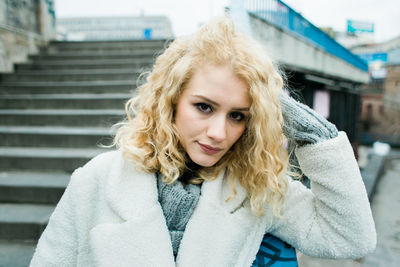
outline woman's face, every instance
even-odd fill
[[[244,132],[251,102],[245,82],[235,76],[230,66],[213,66],[207,65],[197,70],[179,98],[176,109],[175,120],[176,126],[181,138],[180,142],[192,161],[203,167],[210,167],[217,163],[223,156],[240,137]]]

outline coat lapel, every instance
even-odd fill
[[[265,225],[262,219],[253,215],[249,209],[244,207],[246,198],[245,190],[241,187],[237,186],[237,196],[228,202],[224,202],[231,194],[231,190],[228,184],[226,174],[222,172],[216,180],[204,183],[198,205],[186,227],[185,233],[181,242],[177,258],[177,266],[250,266],[256,254],[263,235],[265,232]]]
[[[105,195],[107,202],[115,214],[121,218],[114,223],[109,222],[96,225],[90,232],[90,244],[93,257],[96,266],[175,266],[170,238],[163,214],[158,199],[156,180],[153,174],[137,171],[132,163],[123,159],[122,153],[118,153],[118,157],[111,167],[108,179],[106,184]]]
[[[105,190],[107,202],[113,211],[121,218],[115,222],[102,223],[95,226],[90,233],[90,245],[94,261],[96,266],[175,266],[170,238],[161,207],[158,201],[158,195],[155,175],[136,170],[133,164],[123,159],[122,153],[118,153],[119,158],[115,160],[111,167]],[[221,172],[217,179],[203,183],[200,199],[194,212],[186,227],[176,260],[176,266],[200,266],[250,266],[255,257],[265,231],[265,220],[254,216],[246,206],[246,192],[241,186],[237,186],[237,195],[228,202],[224,201],[230,196],[232,191],[229,186],[225,172]]]

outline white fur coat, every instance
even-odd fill
[[[30,266],[153,266],[214,267],[250,266],[254,260],[265,232],[269,232],[287,242],[305,254],[319,257],[340,258],[359,258],[373,250],[376,242],[376,233],[367,196],[352,149],[345,134],[341,132],[338,137],[315,145],[304,146],[296,151],[301,168],[311,181],[311,191],[298,182],[288,178],[289,186],[283,210],[283,218],[273,218],[271,209],[267,208],[264,216],[260,218],[253,216],[248,207],[244,190],[239,188],[237,197],[226,203],[225,200],[231,193],[223,172],[215,181],[203,183],[198,204],[185,230],[175,263],[168,231],[158,199],[155,175],[136,171],[130,162],[125,161],[120,150],[99,155],[73,173],[70,183],[52,216],[46,229],[40,239]]]

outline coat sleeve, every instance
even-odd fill
[[[307,188],[298,181],[288,180],[288,189],[282,211],[282,218],[276,218],[270,232],[291,244],[300,251],[311,256],[337,259],[342,258],[360,258],[373,251],[376,245],[376,231],[367,195],[353,151],[345,133],[340,132],[338,137],[319,143],[298,148],[296,152],[302,171],[311,180],[311,189]]]
[[[49,222],[45,230],[41,236],[32,259],[30,265],[34,267],[39,266],[77,266],[77,259],[78,245],[76,218],[77,220],[77,197],[80,187],[78,184],[80,169],[79,169],[74,172],[66,189],[63,195],[50,218]]]

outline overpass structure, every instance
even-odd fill
[[[314,25],[300,14],[280,0],[245,0],[240,2],[249,16],[247,22],[250,26],[253,37],[264,45],[272,58],[286,72],[289,88],[293,92],[301,93],[304,102],[318,111],[338,126],[339,129],[347,132],[352,142],[357,138],[357,126],[359,114],[360,100],[359,94],[361,85],[369,81],[368,66],[363,60],[338,43],[327,34]],[[231,16],[236,21],[235,16]]]

